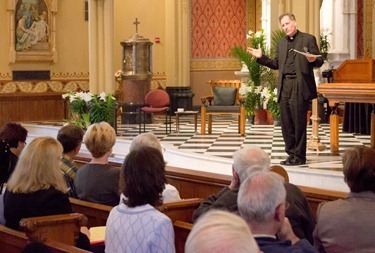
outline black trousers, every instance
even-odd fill
[[[283,79],[283,86],[281,91],[281,95],[279,103],[280,107],[281,117],[281,123],[282,133],[285,144],[285,149],[286,153],[290,156],[295,156],[303,160],[306,160],[306,143],[307,135],[306,131],[307,123],[307,113],[309,106],[310,101],[306,100],[302,97],[298,95],[297,79]]]

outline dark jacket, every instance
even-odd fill
[[[298,94],[306,100],[310,100],[317,97],[317,92],[316,85],[314,77],[313,68],[316,67],[320,67],[323,65],[324,61],[322,57],[317,57],[314,62],[309,62],[304,55],[296,53],[295,56],[294,66],[296,71],[298,86]],[[270,68],[275,70],[279,70],[278,87],[277,86],[278,91],[282,91],[283,71],[285,66],[288,50],[288,41],[286,37],[278,42],[276,54],[275,58],[271,59],[264,55],[261,58],[257,59],[257,62]],[[296,36],[295,47],[296,50],[303,52],[307,51],[312,54],[319,55],[319,50],[316,42],[316,38],[312,35],[298,31],[298,36]],[[278,92],[278,101],[280,101],[281,92]]]
[[[303,192],[296,186],[289,183],[284,183],[287,195],[286,200],[289,202],[290,206],[286,211],[286,216],[289,220],[292,226],[293,230],[297,237],[307,239],[311,243],[313,243],[313,236],[312,236],[315,226],[315,220],[312,214],[311,209]],[[201,204],[198,209],[194,212],[193,217],[194,223],[198,218],[198,217],[212,209],[220,209],[229,211],[234,213],[239,214],[237,203],[238,190],[231,190],[227,187],[224,187],[221,191],[215,194],[210,196],[203,202]]]

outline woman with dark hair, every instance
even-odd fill
[[[18,160],[19,155],[25,146],[28,131],[18,123],[9,122],[0,128],[0,195],[2,192],[3,186],[8,180],[10,176],[13,172]]]
[[[161,152],[157,149],[149,147],[143,147],[132,151],[128,154],[124,162],[121,172],[121,187],[123,195],[126,196],[120,204],[112,209],[108,218],[106,226],[106,234],[105,238],[106,252],[175,252],[174,241],[174,234],[172,222],[166,215],[158,211],[155,207],[162,204],[162,193],[164,189],[166,181],[165,172],[165,163]]]

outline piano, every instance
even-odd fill
[[[331,108],[330,123],[330,152],[336,154],[339,152],[339,135],[338,131],[339,121],[339,117],[337,111],[337,107],[340,102],[370,103],[375,104],[375,59],[361,59],[359,60],[347,60],[341,64],[338,68],[333,71],[333,77],[334,83],[330,83],[320,84],[318,87],[318,92],[324,95],[328,100]],[[375,148],[375,116],[374,111],[371,114],[371,148]]]

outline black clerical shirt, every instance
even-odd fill
[[[295,39],[298,35],[299,32],[297,30],[297,33],[293,36],[287,36],[288,43],[288,47],[287,50],[288,50],[286,62],[283,73],[285,76],[285,74],[292,75],[296,74],[294,63],[294,59],[296,55],[296,52],[293,51],[295,43]]]

